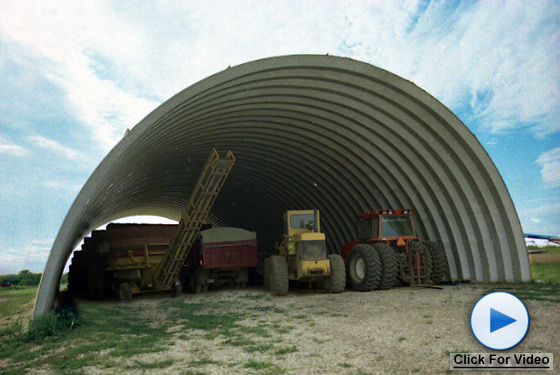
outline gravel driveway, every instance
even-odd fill
[[[204,295],[184,295],[185,303],[211,301],[223,305],[222,312],[235,312],[245,317],[242,323],[248,327],[243,337],[210,336],[202,332],[179,335],[174,346],[168,352],[143,356],[143,360],[159,360],[172,357],[176,360],[174,366],[157,371],[162,373],[209,374],[251,373],[266,374],[338,374],[449,373],[449,352],[489,352],[472,335],[469,322],[471,309],[479,298],[490,289],[480,285],[463,284],[433,288],[400,288],[364,293],[349,291],[336,295],[310,290],[296,290],[283,297],[271,297],[263,289],[251,289],[240,291],[226,290],[211,292]],[[525,300],[531,319],[530,329],[525,339],[512,352],[551,352],[560,361],[560,304],[556,302]],[[152,311],[157,310],[158,299],[141,299],[132,303]],[[268,329],[259,331],[260,324]]]

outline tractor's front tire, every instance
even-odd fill
[[[284,257],[278,255],[274,255],[270,257],[270,290],[273,295],[282,296],[287,294],[289,289],[289,279],[288,272],[287,263]]]
[[[398,273],[398,267],[396,255],[394,250],[390,246],[385,243],[376,243],[371,246],[378,252],[381,263],[381,278],[377,289],[390,289],[395,283],[397,279]]]
[[[268,257],[264,259],[263,266],[263,283],[265,290],[270,290],[270,283],[271,261],[271,257]]]
[[[128,283],[121,283],[118,290],[119,298],[121,301],[128,302],[132,301],[132,289],[130,284]]]
[[[330,263],[330,276],[325,281],[325,288],[328,293],[341,293],[344,291],[346,282],[346,271],[344,261],[340,255],[336,254],[332,254],[328,256]]]
[[[370,291],[376,289],[380,283],[381,275],[381,264],[379,254],[372,246],[365,244],[358,244],[352,248],[347,257],[346,266],[347,264],[347,277],[353,290],[360,291]]]
[[[447,258],[445,251],[442,246],[438,243],[433,241],[426,241],[422,243],[427,249],[431,256],[432,263],[431,266],[431,278],[434,283],[446,282],[450,280],[450,273],[449,266]]]

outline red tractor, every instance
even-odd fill
[[[420,242],[416,233],[412,219],[415,209],[382,209],[361,214],[357,216],[360,224],[357,240],[346,244],[342,246],[341,254],[346,263],[348,284],[356,291],[368,291],[376,289],[388,289],[400,282],[409,286],[428,285],[449,280],[449,267],[445,251],[440,244],[430,241]]]

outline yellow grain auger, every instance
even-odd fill
[[[187,205],[183,210],[180,221],[169,245],[167,252],[154,263],[144,262],[145,266],[138,272],[134,278],[126,277],[127,272],[119,272],[118,265],[114,271],[115,276],[118,280],[120,273],[123,277],[117,282],[119,297],[124,300],[131,300],[133,294],[154,291],[171,291],[176,297],[182,293],[182,286],[179,280],[179,273],[190,250],[198,235],[200,230],[206,219],[235,161],[233,153],[229,150],[224,159],[220,159],[217,151],[213,149],[192,192]]]

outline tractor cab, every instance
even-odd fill
[[[403,241],[418,240],[412,219],[412,215],[416,212],[411,209],[400,209],[388,210],[384,210],[371,211],[356,216],[360,221],[359,235],[358,239],[360,243],[368,243],[371,241],[382,241],[390,244],[393,240],[401,243],[397,246],[404,246]]]
[[[292,268],[293,273],[297,273],[297,279],[328,275],[329,271],[325,239],[325,234],[320,232],[319,210],[291,210],[284,213],[284,238],[280,247],[280,254],[287,257],[293,257],[287,261],[292,262],[297,265]]]

